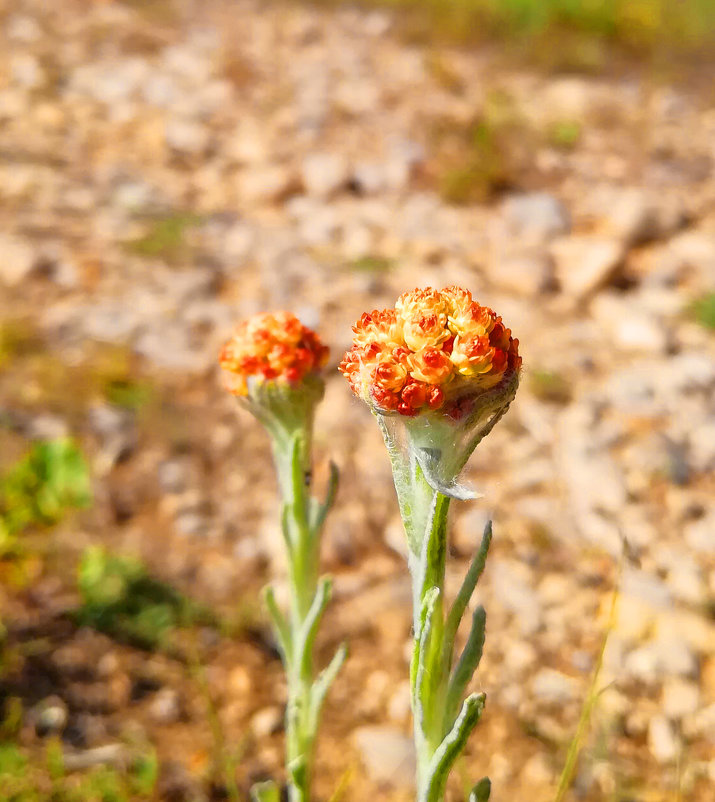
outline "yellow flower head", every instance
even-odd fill
[[[314,331],[304,326],[291,312],[280,312],[259,314],[239,323],[232,337],[222,348],[219,357],[219,362],[225,374],[229,391],[238,396],[247,396],[249,391],[248,379],[262,383],[271,381],[296,385],[308,374],[318,372],[326,363],[329,351]]]
[[[517,341],[494,312],[473,300],[470,292],[458,287],[450,287],[440,291],[431,288],[419,289],[401,295],[394,308],[363,315],[353,328],[354,336],[352,348],[346,353],[340,366],[354,393],[382,412],[396,412],[411,418],[423,411],[440,409],[456,419],[464,414],[465,399],[496,386],[509,373],[517,373],[521,365]]]

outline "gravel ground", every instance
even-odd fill
[[[149,655],[55,618],[75,602],[71,565],[90,542],[142,556],[156,574],[223,612],[242,610],[250,623],[241,634],[205,644],[205,674],[228,743],[240,745],[239,786],[281,771],[283,677],[256,602],[259,587],[284,573],[266,438],[219,388],[215,354],[237,318],[265,309],[290,307],[331,345],[330,378],[318,421],[316,481],[321,486],[329,457],[342,468],[341,492],[325,534],[324,567],[335,575],[335,597],[319,644],[323,655],[347,637],[352,655],[329,697],[317,769],[319,798],[327,799],[348,771],[347,800],[410,799],[409,695],[406,683],[410,595],[389,466],[375,426],[334,370],[360,312],[388,305],[413,286],[460,284],[500,313],[521,342],[525,377],[513,408],[473,458],[467,477],[486,497],[455,507],[450,582],[456,587],[489,513],[495,520],[495,543],[479,596],[489,615],[487,647],[475,685],[488,692],[489,706],[461,769],[465,778],[491,775],[494,801],[551,798],[602,641],[614,586],[619,585],[618,611],[604,659],[603,686],[570,799],[709,802],[715,782],[715,340],[693,305],[715,288],[715,123],[711,88],[658,82],[637,67],[615,78],[549,76],[504,64],[494,53],[410,45],[382,12],[329,11],[241,0],[143,3],[7,1],[0,6],[0,317],[22,347],[7,352],[0,377],[5,465],[29,440],[71,431],[91,457],[97,504],[53,533],[51,553],[29,591],[0,588],[6,626],[41,634],[52,646],[34,679],[17,680],[28,707],[56,694],[69,711],[65,739],[74,756],[121,742],[134,727],[158,747],[164,798],[203,799],[212,735],[203,697],[183,666],[166,655]],[[148,403],[116,404],[103,392],[106,371],[147,390]],[[25,732],[28,748],[40,749],[38,737]],[[450,798],[461,799],[458,771]]]

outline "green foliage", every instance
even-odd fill
[[[61,743],[56,739],[50,743],[45,755],[45,765],[31,766],[26,753],[13,743],[0,743],[0,798],[9,802],[38,802],[50,799],[54,802],[129,802],[136,799],[148,799],[153,793],[158,773],[158,764],[155,752],[151,747],[147,753],[135,759],[126,773],[110,766],[98,766],[81,775],[67,775],[64,769]]]
[[[539,400],[554,403],[563,404],[567,403],[571,400],[572,390],[569,382],[562,374],[552,371],[539,369],[535,369],[529,375],[529,383],[531,391]]]
[[[573,148],[578,142],[581,136],[582,131],[581,124],[575,120],[562,120],[553,123],[548,132],[548,140],[553,146],[566,150]]]
[[[376,274],[385,272],[391,269],[394,265],[394,260],[384,257],[372,255],[368,255],[359,258],[353,261],[350,266],[354,270],[367,273],[372,273]]]
[[[40,342],[35,332],[28,322],[23,320],[5,320],[0,325],[0,368],[10,362],[13,358],[35,352],[39,347]]]
[[[686,54],[705,50],[715,42],[715,30],[712,24],[713,0],[558,0],[362,0],[367,5],[388,6],[402,10],[406,30],[415,37],[432,41],[436,38],[462,42],[485,40],[505,43],[540,61],[556,67],[603,68],[607,61],[602,44],[614,43],[624,49],[642,54]],[[321,0],[333,5],[336,0]]]
[[[170,262],[177,262],[187,255],[188,249],[186,241],[186,234],[189,229],[200,224],[202,219],[197,215],[189,213],[177,213],[155,219],[145,235],[127,244],[128,250],[137,255],[148,258],[158,258]]]
[[[715,292],[710,292],[693,301],[690,307],[690,313],[693,319],[701,325],[711,330],[715,330]]]
[[[515,185],[521,181],[529,163],[527,156],[531,134],[510,96],[503,92],[495,91],[490,93],[481,112],[465,124],[448,118],[439,119],[431,131],[432,149],[440,194],[448,203],[461,204],[486,201],[496,193]]]
[[[9,743],[0,743],[0,777],[22,777],[26,771],[27,767],[27,759],[16,744]]]
[[[150,576],[145,567],[138,559],[110,554],[102,547],[94,546],[86,549],[80,562],[78,584],[82,604],[74,615],[79,624],[86,625],[142,648],[151,650],[171,647],[176,630],[198,624],[217,625],[217,618],[211,611],[187,598],[173,587]]]
[[[91,501],[91,486],[89,472],[85,459],[76,444],[70,438],[60,438],[35,444],[27,455],[13,466],[0,480],[0,557],[13,551],[16,536],[28,527],[35,525],[51,526],[61,520],[68,509],[87,507]]]

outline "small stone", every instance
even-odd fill
[[[555,240],[550,251],[555,261],[556,276],[562,290],[568,296],[577,300],[582,299],[604,286],[612,279],[620,267],[625,254],[623,244],[617,240],[588,235],[575,235]]]
[[[509,643],[505,650],[504,657],[504,664],[509,667],[510,671],[516,674],[522,673],[530,669],[536,664],[538,657],[536,650],[532,645],[525,641],[517,640]]]
[[[174,150],[185,154],[194,155],[204,153],[208,148],[210,136],[208,129],[202,125],[191,120],[175,118],[167,121],[165,128],[165,139],[168,146]]]
[[[362,195],[372,195],[380,193],[384,188],[386,184],[386,178],[384,168],[378,164],[373,162],[362,162],[355,165],[352,178],[352,184],[357,192]]]
[[[651,753],[656,760],[661,763],[668,763],[673,761],[677,758],[679,751],[679,745],[672,726],[668,719],[661,715],[655,715],[650,721],[648,728],[648,746]]]
[[[111,677],[119,671],[121,665],[116,653],[110,651],[102,655],[97,664],[97,672],[98,676],[106,679]]]
[[[558,671],[544,667],[534,677],[532,681],[532,690],[536,697],[545,702],[552,704],[564,704],[576,698],[578,693],[578,684],[576,680]]]
[[[32,273],[36,263],[35,256],[32,249],[28,243],[22,239],[8,234],[0,233],[0,282],[11,287],[18,286]]]
[[[539,785],[544,786],[549,785],[553,782],[554,774],[545,756],[541,753],[537,753],[526,761],[521,772],[521,779],[531,787],[535,785]]]
[[[387,708],[390,719],[397,722],[404,722],[409,718],[411,711],[411,691],[409,681],[402,681],[397,687],[390,698]]]
[[[38,23],[33,17],[21,15],[14,15],[8,21],[6,30],[8,38],[20,42],[27,44],[37,42],[42,36],[42,29]]]
[[[36,416],[28,423],[26,433],[29,438],[35,440],[48,440],[63,437],[69,435],[69,429],[66,421],[58,416],[47,413]]]
[[[631,652],[625,659],[623,668],[627,674],[646,683],[655,684],[665,676],[693,677],[697,675],[698,663],[696,656],[685,641],[674,638],[661,638],[643,645]]]
[[[98,404],[89,409],[88,422],[90,430],[100,439],[101,447],[98,462],[101,470],[107,470],[128,456],[134,450],[137,440],[137,436],[133,417],[130,411],[107,404]]]
[[[556,198],[546,192],[537,192],[510,196],[504,203],[503,212],[508,226],[517,236],[530,238],[547,239],[560,234],[567,234],[570,229],[570,222],[568,213],[562,203]]]
[[[703,554],[715,555],[715,510],[704,517],[689,524],[684,528],[684,536],[688,545],[696,551]]]
[[[238,181],[238,190],[241,198],[248,202],[254,202],[275,203],[285,198],[294,186],[295,182],[290,171],[281,165],[270,165],[268,166],[259,166],[244,170],[240,175]]]
[[[192,466],[190,462],[183,458],[175,458],[163,461],[158,467],[157,472],[159,484],[163,492],[173,494],[181,493],[188,489],[189,484],[192,478]]]
[[[44,737],[61,733],[64,729],[68,720],[67,704],[58,696],[52,696],[43,700],[33,712],[36,733],[40,737]]]
[[[668,346],[668,336],[666,330],[653,316],[631,310],[628,315],[620,319],[614,327],[613,332],[615,343],[624,350],[645,352],[658,354],[665,353]]]
[[[276,706],[268,706],[254,713],[250,721],[250,726],[253,733],[257,739],[265,738],[280,731],[283,725],[283,715],[281,709]]]
[[[180,720],[182,713],[180,698],[177,692],[171,688],[165,687],[156,694],[149,705],[149,713],[156,723],[165,725],[175,723]]]
[[[327,198],[348,182],[348,174],[347,165],[343,157],[337,154],[325,153],[314,153],[305,157],[301,166],[301,174],[304,186],[308,195],[319,198]]]
[[[700,424],[693,427],[688,434],[688,442],[690,454],[690,464],[695,471],[705,473],[715,470],[715,418],[711,417]],[[715,540],[715,530],[712,536]]]
[[[678,720],[695,713],[700,707],[700,691],[696,683],[676,678],[667,680],[664,684],[662,694],[662,709],[664,714],[671,719]]]
[[[373,782],[398,787],[413,788],[415,783],[416,761],[413,741],[397,729],[384,726],[365,726],[354,731],[353,738],[369,777]]]
[[[200,513],[192,510],[184,510],[177,515],[174,521],[174,526],[179,534],[187,536],[195,536],[205,534],[209,531],[209,527],[206,517]]]
[[[532,635],[539,630],[543,622],[543,613],[538,596],[531,586],[530,572],[523,564],[514,560],[499,560],[492,564],[490,571],[490,578],[492,590],[496,599],[504,608],[512,613],[516,624],[524,635]]]
[[[531,297],[543,293],[550,288],[553,282],[553,263],[547,254],[530,254],[526,253],[496,259],[489,272],[490,277],[501,290]]]
[[[227,685],[231,692],[237,696],[247,696],[250,691],[252,685],[250,673],[245,666],[239,665],[231,670],[228,676],[228,681]]]
[[[629,246],[639,245],[670,234],[685,222],[685,213],[679,201],[669,198],[661,198],[636,186],[606,192],[602,200],[606,217],[606,229]]]

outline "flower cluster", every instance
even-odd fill
[[[429,287],[402,294],[393,309],[365,313],[353,328],[354,336],[352,348],[346,353],[340,366],[354,393],[382,412],[395,412],[412,417],[423,411],[440,409],[455,418],[461,417],[470,398],[499,384],[506,375],[518,370],[521,365],[517,341],[492,310],[475,302],[468,291],[458,287],[448,287],[439,292]]]
[[[248,380],[286,382],[292,385],[299,383],[306,375],[320,370],[326,363],[329,350],[312,330],[304,326],[297,317],[287,312],[258,314],[240,323],[228,343],[223,346],[219,356],[220,365],[226,372],[228,388],[234,395],[247,396],[249,388]]]

